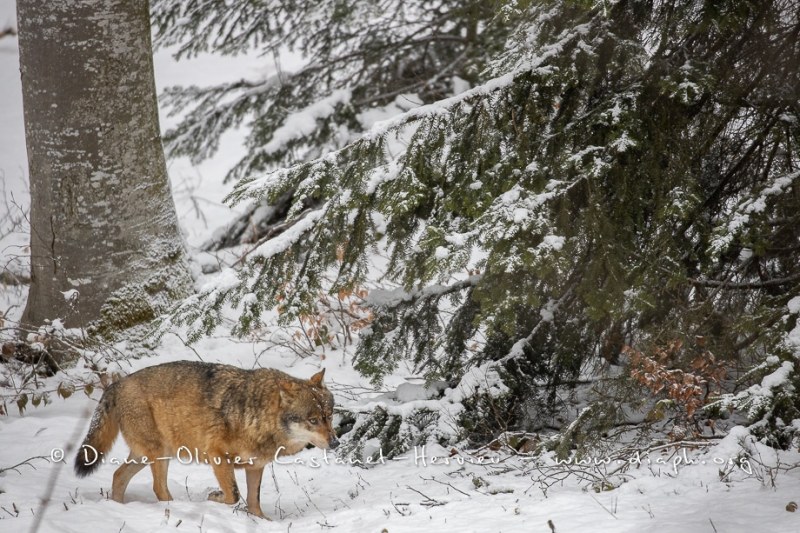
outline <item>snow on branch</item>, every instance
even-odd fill
[[[767,186],[762,189],[758,195],[746,198],[730,213],[725,224],[718,226],[715,231],[715,236],[711,243],[709,250],[712,255],[717,256],[724,252],[751,221],[752,216],[762,213],[767,209],[767,203],[770,197],[781,195],[789,191],[793,183],[800,175],[800,170],[789,174],[782,175],[776,178]]]
[[[224,301],[237,301],[241,297],[245,303],[252,303],[254,297],[250,290],[254,290],[260,279],[249,270],[255,260],[268,260],[287,251],[298,243],[315,225],[323,216],[328,204],[324,204],[321,208],[303,213],[281,234],[259,244],[248,254],[250,258],[245,269],[239,270],[233,267],[225,268],[210,278],[200,287],[198,292],[186,299],[165,318],[158,331],[162,334],[174,325],[189,325],[190,338],[195,339],[204,331],[208,334],[217,325],[219,308]]]
[[[759,383],[752,385],[748,388],[735,394],[730,393],[722,395],[719,399],[706,405],[703,409],[720,408],[726,409],[732,407],[739,409],[747,410],[751,418],[756,418],[758,411],[771,401],[776,392],[785,390],[791,386],[792,375],[795,371],[795,365],[790,361],[781,361],[775,356],[769,356],[764,363],[758,365],[757,370],[772,370],[769,374],[765,375]]]
[[[438,298],[445,295],[450,294],[474,287],[479,283],[482,278],[481,274],[475,274],[465,279],[449,285],[436,284],[413,290],[409,292],[401,288],[397,288],[392,290],[386,290],[376,289],[371,292],[366,299],[366,305],[386,309],[397,307],[404,304],[414,303],[418,301],[433,298]]]
[[[265,242],[256,248],[251,255],[266,259],[270,258],[289,249],[293,245],[298,242],[303,235],[310,230],[323,215],[327,208],[327,204],[321,208],[310,212],[295,224],[279,235]]]
[[[339,149],[328,153],[318,158],[289,167],[268,172],[260,177],[240,182],[231,197],[238,199],[243,196],[255,196],[292,175],[334,162],[354,149],[375,144],[392,132],[397,132],[411,123],[427,119],[448,116],[458,107],[473,100],[490,98],[494,93],[511,87],[520,77],[532,74],[548,75],[552,73],[552,69],[547,66],[548,61],[559,56],[570,43],[579,39],[589,31],[590,24],[586,23],[575,27],[564,33],[557,42],[545,47],[539,55],[523,60],[511,71],[493,78],[482,84],[454,96],[414,108],[389,119],[375,123],[369,131],[361,137]]]
[[[734,282],[723,280],[691,279],[693,285],[705,287],[719,287],[727,289],[752,289],[756,290],[771,287],[777,287],[800,281],[800,272],[795,274],[781,278],[768,279],[760,281],[750,282]]]
[[[261,150],[267,154],[272,154],[284,148],[288,142],[311,134],[317,129],[317,120],[326,118],[335,112],[337,105],[345,103],[351,99],[351,92],[347,89],[341,89],[301,110],[291,114],[285,119],[284,124],[275,130],[270,141]]]

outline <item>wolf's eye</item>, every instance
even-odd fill
[[[315,417],[314,418],[310,418],[308,421],[310,424],[315,425],[319,423],[319,419]]]

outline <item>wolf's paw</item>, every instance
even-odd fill
[[[271,518],[264,514],[260,507],[261,506],[248,506],[247,508],[247,512],[252,515],[266,520],[271,521]]]
[[[212,501],[219,503],[225,503],[224,498],[224,493],[220,490],[214,490],[208,493],[207,500]]]

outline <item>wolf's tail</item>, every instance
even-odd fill
[[[78,477],[85,477],[93,473],[101,465],[103,455],[110,450],[119,432],[119,424],[114,412],[116,404],[118,389],[118,383],[113,383],[105,391],[93,415],[88,432],[75,457],[74,470]]]

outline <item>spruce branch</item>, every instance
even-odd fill
[[[722,280],[700,279],[690,279],[691,283],[697,286],[704,287],[719,287],[725,289],[750,290],[756,290],[773,287],[777,287],[794,283],[800,281],[800,272],[781,278],[768,279],[756,282],[734,282]]]

